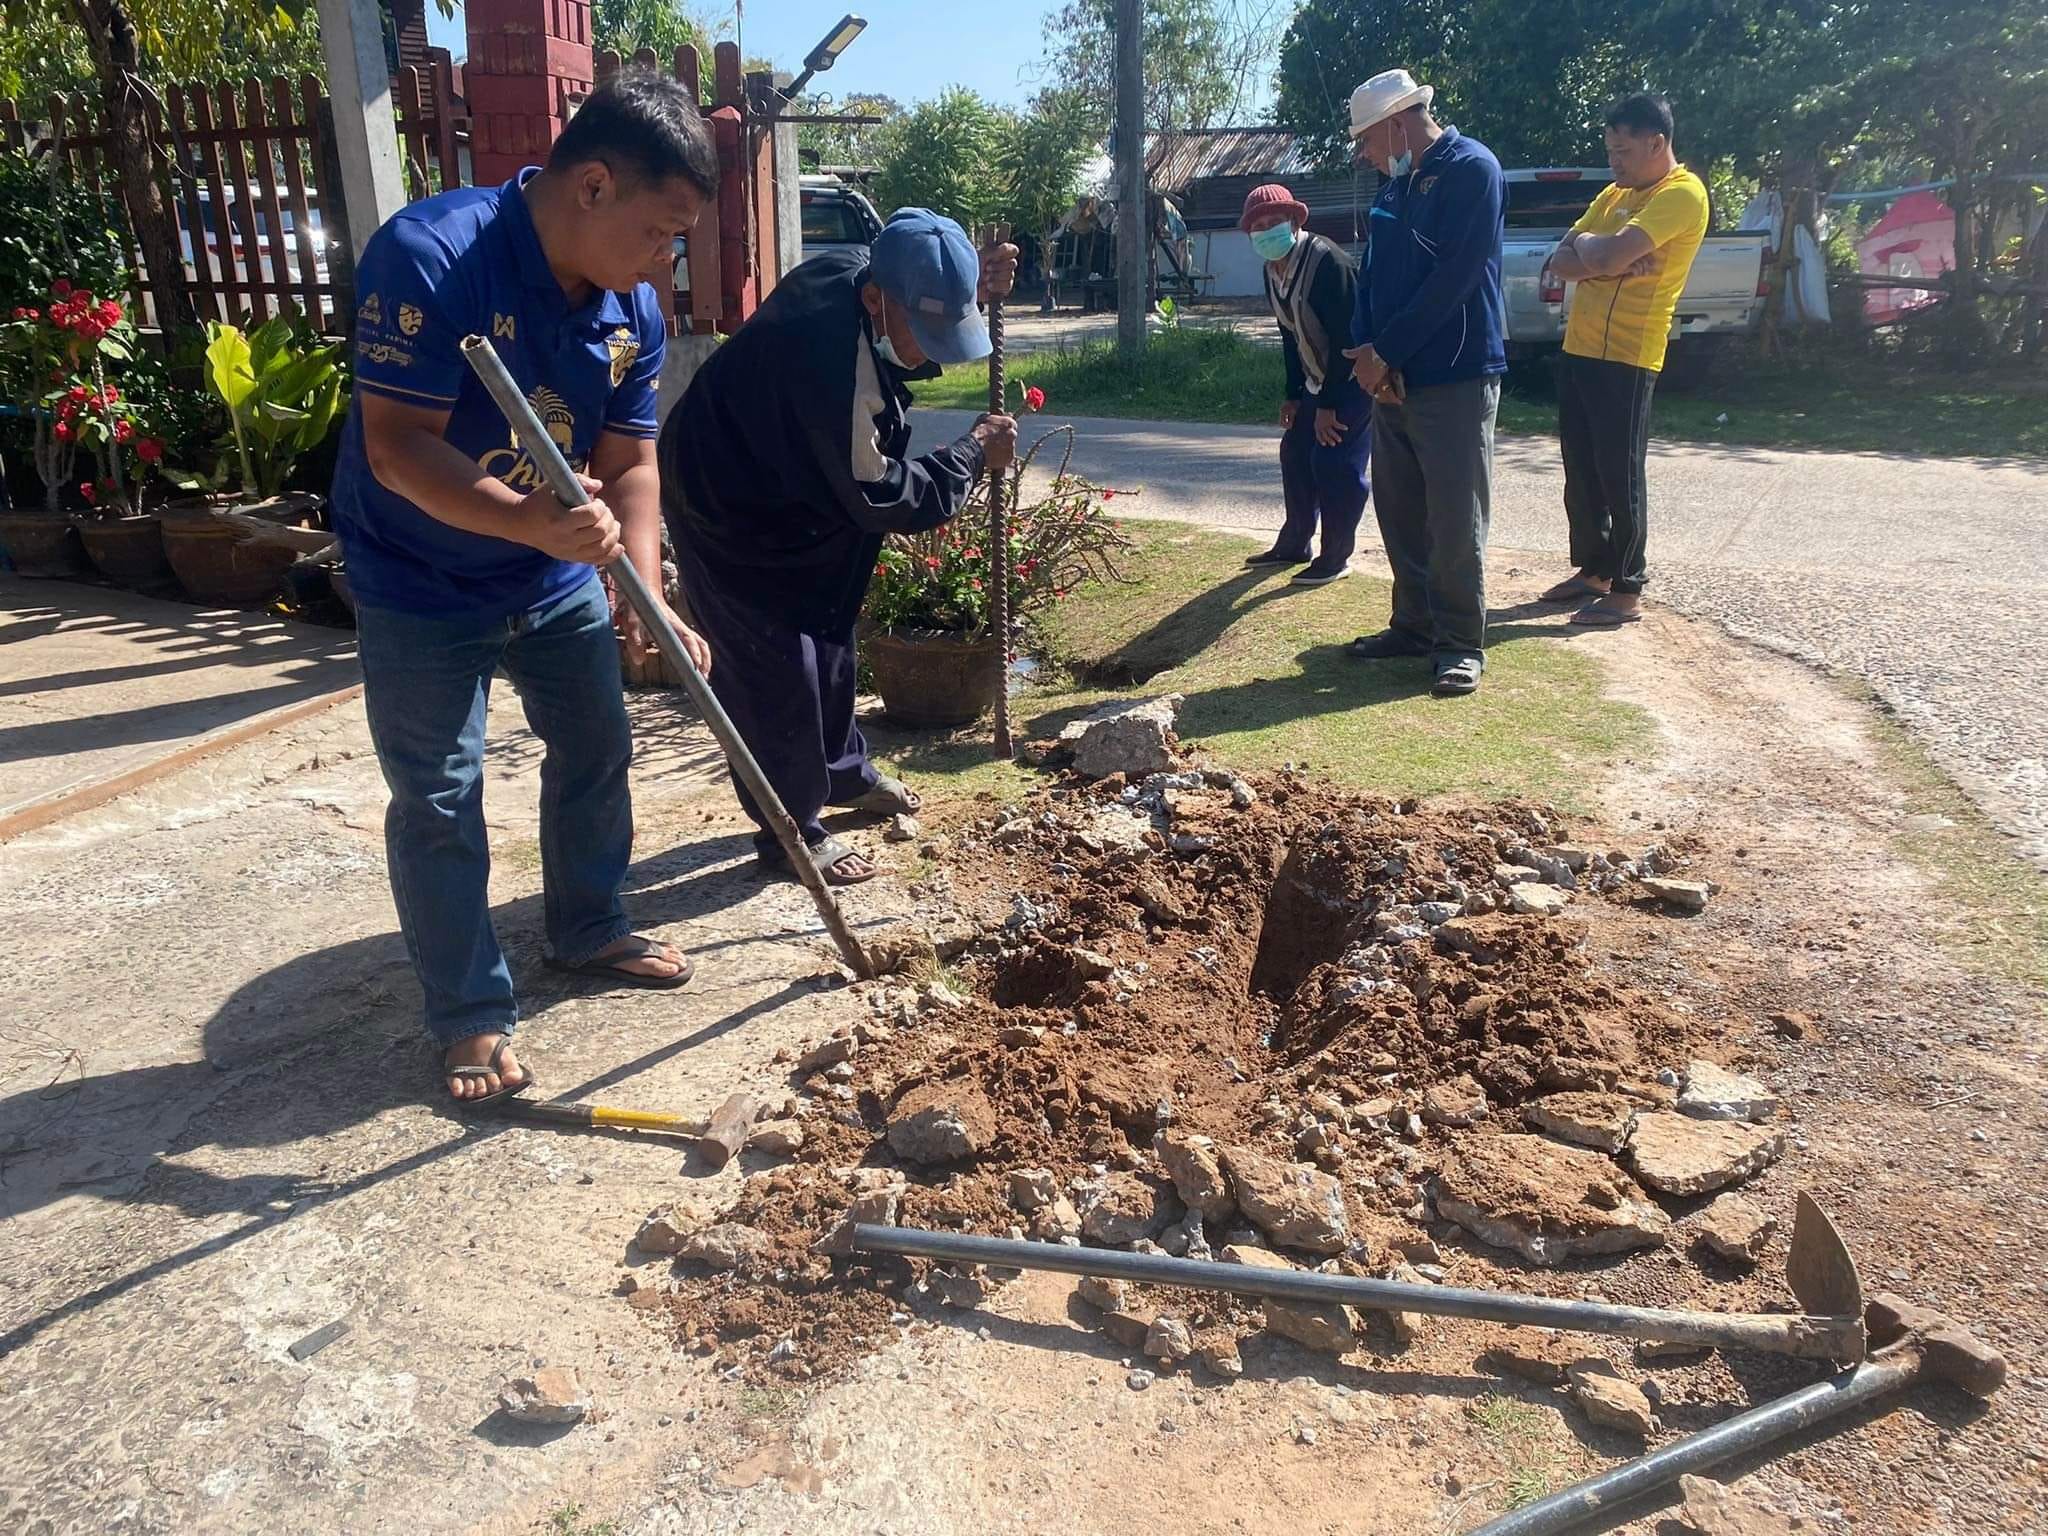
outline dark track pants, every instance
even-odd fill
[[[1287,554],[1307,556],[1320,521],[1321,543],[1315,563],[1331,570],[1347,565],[1355,550],[1356,534],[1369,498],[1368,472],[1372,445],[1371,400],[1358,390],[1337,413],[1347,435],[1336,448],[1320,446],[1313,433],[1317,407],[1313,396],[1300,398],[1294,424],[1282,436],[1279,453],[1286,520],[1274,546]]]
[[[873,788],[879,776],[868,760],[865,738],[855,723],[857,656],[852,633],[828,635],[810,632],[783,614],[740,600],[679,548],[678,567],[691,619],[713,651],[711,687],[809,844],[819,843],[827,836],[819,817],[827,805],[852,803]],[[754,841],[764,850],[778,845],[762,812],[735,775],[734,786],[743,809],[761,829]]]
[[[1647,509],[1646,460],[1649,419],[1657,372],[1632,365],[1566,354],[1559,365],[1559,428],[1572,561],[1580,570],[1610,579],[1616,593],[1641,593],[1646,582]]]

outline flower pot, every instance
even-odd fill
[[[160,520],[154,513],[114,518],[79,519],[77,527],[86,552],[99,572],[112,582],[135,587],[150,587],[165,584],[172,575],[165,551]]]
[[[15,510],[0,513],[0,541],[18,574],[30,577],[71,577],[85,574],[91,569],[77,530],[67,515]]]
[[[1000,665],[1002,646],[994,635],[967,636],[941,631],[877,630],[864,637],[863,650],[890,722],[911,727],[954,727],[972,722],[993,705],[1003,681]]]
[[[298,556],[290,547],[251,540],[246,532],[214,518],[209,509],[183,505],[166,508],[162,516],[162,542],[171,567],[189,598],[203,605],[226,607],[262,607],[279,592],[286,572]]]

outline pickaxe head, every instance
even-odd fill
[[[1797,1198],[1793,1236],[1787,1267],[1787,1280],[1802,1308],[1808,1315],[1844,1318],[1860,1317],[1864,1311],[1864,1299],[1859,1272],[1854,1260],[1833,1221],[1810,1195],[1802,1190]]]
[[[1891,1346],[1905,1342],[1919,1348],[1922,1372],[1939,1378],[1979,1398],[1990,1398],[2002,1385],[2006,1377],[2006,1363],[2001,1353],[1944,1313],[1910,1303],[1888,1292],[1872,1296],[1866,1312],[1866,1327],[1873,1346]]]

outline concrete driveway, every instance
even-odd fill
[[[2038,682],[2048,667],[2048,461],[1974,460],[1653,444],[1651,464],[1651,596],[1868,685],[2037,865],[2048,869],[2048,693]],[[1143,493],[1117,509],[1262,534],[1279,528],[1276,428],[1078,418],[1075,469],[1100,484]],[[1491,545],[1496,554],[1564,573],[1567,544],[1557,446],[1547,438],[1505,436],[1500,440]],[[920,442],[939,442],[967,429],[965,412],[914,412]],[[1368,526],[1366,559],[1379,550]]]

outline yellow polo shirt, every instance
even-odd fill
[[[1706,188],[1695,174],[1680,165],[1658,183],[1641,189],[1607,185],[1572,231],[1610,237],[1632,226],[1643,229],[1654,243],[1654,269],[1643,276],[1588,279],[1580,282],[1572,301],[1564,345],[1566,353],[1661,371],[1676,307],[1709,225],[1709,202]]]

